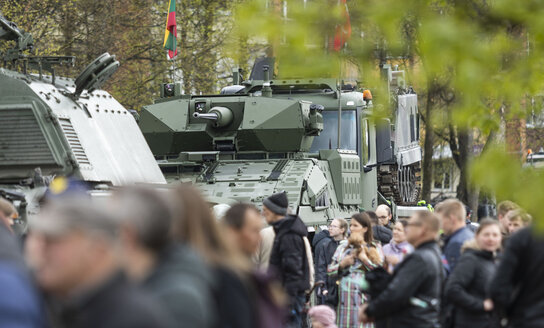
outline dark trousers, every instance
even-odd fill
[[[303,312],[306,300],[304,293],[296,296],[291,296],[290,302],[289,315],[287,325],[288,328],[300,328],[304,326],[302,326],[303,320]]]

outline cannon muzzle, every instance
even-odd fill
[[[219,119],[219,115],[216,113],[198,113],[196,111],[193,115],[194,118],[205,119],[216,121]]]
[[[213,125],[218,128],[227,126],[232,123],[233,119],[233,114],[230,108],[217,106],[210,109],[209,113],[199,113],[197,112],[193,113],[193,117],[199,119],[205,119],[209,120],[214,121]]]

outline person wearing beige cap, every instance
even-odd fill
[[[107,212],[88,198],[71,197],[69,202],[54,202],[45,207],[40,215],[30,218],[30,231],[27,242],[27,258],[39,286],[55,304],[60,304],[60,311],[53,313],[51,326],[80,327],[168,327],[161,309],[149,299],[147,295],[132,286],[120,268],[117,247],[118,229],[116,220]]]

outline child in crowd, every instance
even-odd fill
[[[312,328],[337,328],[335,323],[336,319],[336,315],[333,309],[326,305],[319,305],[313,307],[309,310],[308,314],[311,320]]]

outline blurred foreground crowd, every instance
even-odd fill
[[[535,232],[529,215],[512,202],[506,201],[498,204],[498,218],[487,218],[473,225],[464,205],[456,199],[448,199],[437,205],[434,213],[427,210],[418,211],[408,220],[394,220],[389,207],[381,205],[375,210],[355,214],[348,220],[338,218],[331,221],[328,228],[311,235],[300,217],[290,213],[286,193],[274,194],[265,199],[261,211],[249,204],[217,205],[212,210],[195,187],[181,185],[161,192],[142,186],[119,188],[109,197],[92,197],[80,190],[46,194],[40,214],[29,219],[29,231],[23,238],[14,235],[12,228],[15,209],[9,201],[0,199],[0,327],[170,327],[249,328],[310,327],[318,328],[385,327],[544,327],[544,285],[540,280],[544,273],[544,239]],[[269,226],[263,229],[263,217]]]

